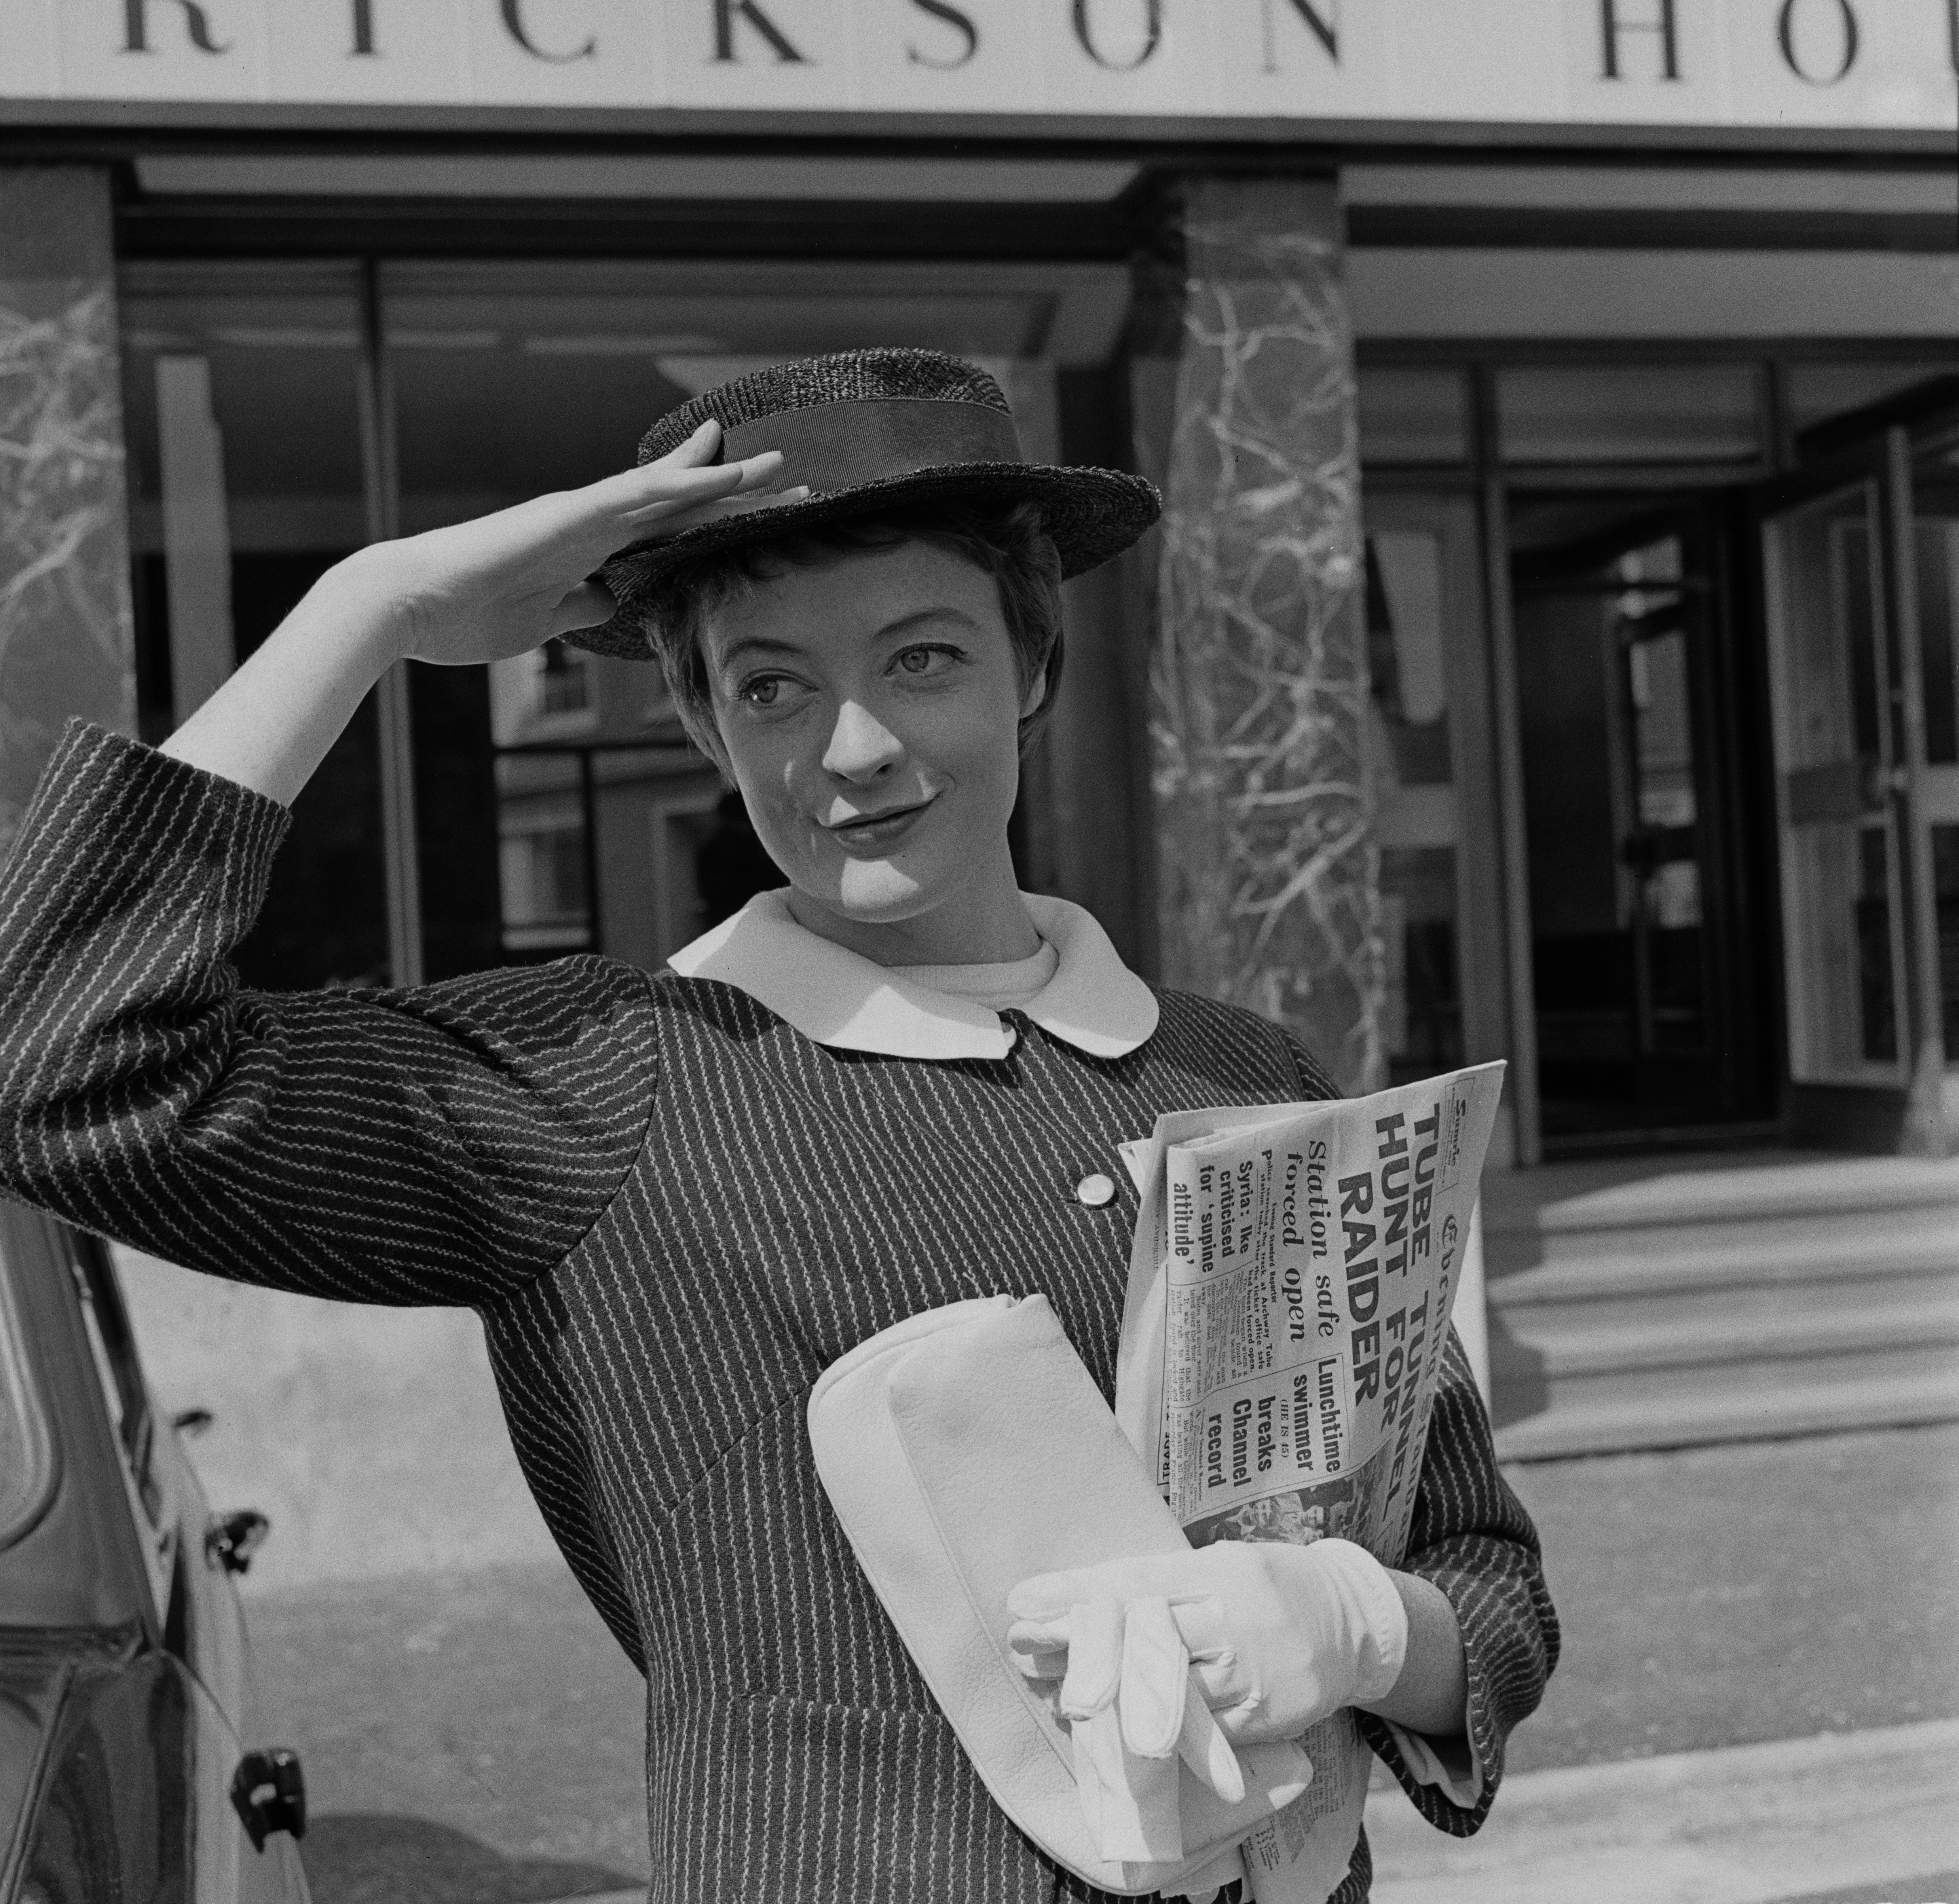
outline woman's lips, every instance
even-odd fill
[[[866,852],[882,850],[902,838],[933,804],[929,800],[903,808],[889,810],[878,814],[828,825],[826,830],[846,852]]]

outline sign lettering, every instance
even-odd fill
[[[781,64],[805,64],[809,62],[755,0],[713,0],[716,52],[714,56],[717,62],[737,63],[739,58],[735,50],[735,29],[738,19],[745,21],[773,51]]]
[[[1622,21],[1619,16],[1618,0],[1599,0],[1603,59],[1602,78],[1618,81],[1624,78],[1621,68],[1621,40],[1623,34],[1637,33],[1657,36],[1660,43],[1660,78],[1677,82],[1683,77],[1679,68],[1678,28],[1674,0],[1657,0],[1657,17],[1649,21]]]
[[[1072,0],[1072,19],[1075,33],[1082,48],[1098,65],[1111,71],[1133,71],[1145,65],[1157,52],[1163,36],[1163,0],[1137,0],[1142,10],[1140,32],[1133,35],[1136,49],[1129,58],[1110,57],[1103,51],[1091,21],[1094,0]]]
[[[205,8],[195,0],[175,0],[181,8],[189,42],[199,51],[208,55],[221,55],[230,51],[229,43],[219,43],[214,37]],[[149,42],[148,11],[150,0],[124,0],[125,33],[123,52],[148,53],[157,50]]]
[[[1799,54],[1798,14],[1801,0],[1783,0],[1777,23],[1778,43],[1783,58],[1792,73],[1810,85],[1834,86],[1848,76],[1856,62],[1859,49],[1859,21],[1849,0],[1815,0],[1816,5],[1835,11],[1839,23],[1840,55],[1834,71],[1825,73],[1812,71]]]
[[[945,23],[964,38],[964,49],[951,59],[934,57],[920,51],[915,43],[907,43],[906,52],[909,62],[941,71],[952,71],[966,65],[976,56],[980,46],[980,31],[970,17],[945,0],[913,0],[913,4],[922,11]]]
[[[1312,0],[1287,0],[1295,13],[1323,49],[1328,58],[1338,63],[1340,0],[1330,0],[1327,16],[1321,14]],[[1278,55],[1275,10],[1281,0],[1262,0],[1263,71],[1274,75],[1281,71]]]
[[[563,64],[595,57],[598,46],[595,36],[589,37],[582,47],[573,52],[554,53],[539,46],[532,40],[527,30],[521,11],[522,0],[500,0],[500,13],[504,26],[513,40],[528,54],[547,63]]]
[[[967,138],[1004,114],[1081,129],[1134,116],[1214,141],[1241,120],[1395,124],[1480,122],[1545,129],[1661,121],[1783,137],[1793,129],[1951,134],[1959,125],[1959,0],[1473,0],[1388,7],[1373,0],[0,0],[0,101],[158,101],[195,109],[205,104],[371,106],[395,118],[455,106],[767,113],[778,130],[805,113],[943,116]]]

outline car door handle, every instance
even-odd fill
[[[206,1524],[204,1542],[207,1558],[222,1566],[227,1572],[240,1575],[247,1572],[253,1557],[270,1531],[268,1517],[255,1510],[246,1509],[212,1515]]]
[[[303,1772],[297,1754],[289,1748],[277,1747],[248,1752],[240,1761],[230,1785],[230,1799],[256,1849],[262,1852],[266,1839],[278,1832],[288,1833],[295,1840],[303,1838],[306,1829],[306,1810]]]

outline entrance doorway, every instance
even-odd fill
[[[1723,504],[1716,495],[1514,496],[1510,509],[1512,581],[1526,823],[1541,1125],[1546,1151],[1569,1153],[1634,1144],[1733,1140],[1770,1109],[1760,1059],[1760,998],[1736,846],[1740,813],[1732,620]]]
[[[1830,461],[1768,512],[1764,527],[1783,911],[1789,1064],[1797,1134],[1815,1140],[1944,1154],[1959,1136],[1959,418],[1945,429],[1896,427]]]

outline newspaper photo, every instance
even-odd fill
[[[1354,1541],[1391,1566],[1403,1558],[1451,1311],[1504,1071],[1494,1062],[1347,1100],[1176,1112],[1125,1153],[1140,1193],[1119,1364],[1116,1414],[1191,1542]],[[1360,1826],[1370,1759],[1350,1712],[1316,1726],[1303,1742],[1316,1769],[1309,1791],[1241,1847],[1247,1873],[1260,1904],[1321,1904],[1344,1877]]]

